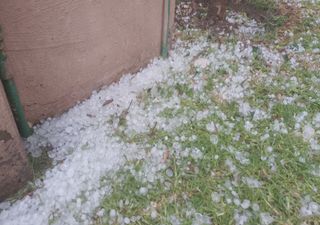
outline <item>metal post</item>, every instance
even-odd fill
[[[167,58],[169,55],[169,42],[170,18],[171,0],[164,0],[163,7],[163,17],[162,32],[162,36],[161,51],[161,55],[163,58]]]
[[[7,97],[9,103],[17,125],[19,131],[21,136],[25,138],[29,137],[32,133],[33,132],[31,128],[29,126],[24,113],[23,107],[20,100],[16,86],[13,79],[7,75],[5,67],[5,63],[6,57],[0,47],[0,80],[2,81]],[[0,44],[1,42],[1,36],[0,38]]]

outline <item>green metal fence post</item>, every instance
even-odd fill
[[[31,128],[29,126],[24,113],[23,107],[20,100],[16,86],[12,78],[7,75],[5,67],[5,63],[6,57],[4,53],[3,53],[0,48],[0,80],[2,81],[7,97],[9,103],[17,125],[19,131],[21,136],[25,138],[29,137],[32,133],[33,132]]]
[[[169,36],[170,24],[171,0],[164,0],[164,8],[163,17],[162,32],[162,36],[161,51],[161,55],[163,58],[167,58],[169,55]]]

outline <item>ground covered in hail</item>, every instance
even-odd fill
[[[206,224],[319,224],[320,218],[320,12],[320,1],[288,0],[276,3],[295,8],[295,19],[275,18],[275,28],[271,29],[239,13],[229,12],[227,19],[231,32],[222,32],[213,36],[201,30],[189,29],[181,32],[169,59],[155,59],[147,68],[136,74],[124,76],[120,82],[95,93],[86,101],[79,104],[61,116],[44,121],[35,128],[35,134],[28,139],[28,149],[34,155],[33,163],[46,154],[52,161],[52,166],[40,177],[33,182],[33,191],[18,200],[0,203],[0,225],[125,224],[191,224],[195,225]]]

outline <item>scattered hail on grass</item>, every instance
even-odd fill
[[[89,100],[79,104],[60,117],[48,119],[35,128],[35,134],[27,140],[29,149],[34,156],[41,155],[41,146],[50,145],[49,155],[55,166],[46,172],[43,178],[36,181],[37,188],[33,194],[13,203],[5,202],[0,204],[0,224],[9,225],[31,224],[35,225],[52,224],[188,224],[297,224],[306,221],[317,222],[320,218],[320,194],[318,190],[320,183],[320,76],[317,62],[320,32],[318,27],[320,4],[316,1],[288,1],[288,3],[301,7],[303,18],[297,30],[288,30],[283,41],[271,45],[254,42],[256,35],[263,37],[265,30],[262,25],[242,15],[230,12],[227,18],[230,24],[235,24],[235,34],[228,34],[223,44],[209,40],[198,31],[193,30],[194,38],[187,32],[191,41],[178,41],[168,60],[154,60],[148,67],[137,74],[124,76],[120,82],[93,94]]]

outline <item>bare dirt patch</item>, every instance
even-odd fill
[[[249,18],[253,19],[259,23],[265,24],[266,28],[270,30],[277,28],[280,35],[284,33],[284,31],[295,25],[299,21],[300,17],[299,9],[279,2],[279,5],[270,5],[263,3],[259,3],[259,1],[247,0],[246,1],[242,1],[238,4],[234,5],[229,4],[228,10],[243,14],[244,14]],[[199,1],[183,0],[178,2],[176,10],[176,16],[175,20],[178,30],[193,29],[209,30],[213,32],[222,32],[229,33],[233,31],[232,24],[225,20],[217,21],[209,20],[207,16],[208,12],[208,1],[203,0]]]

